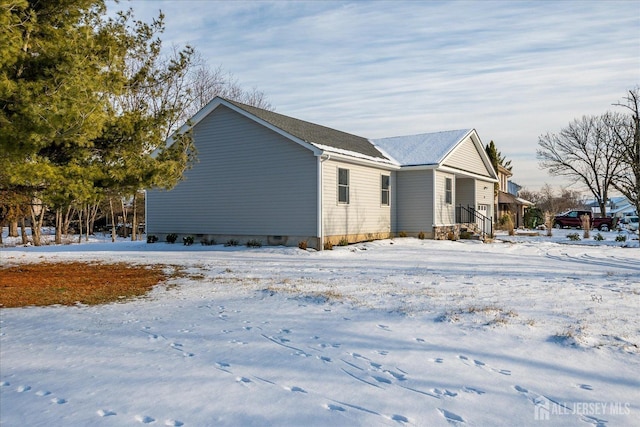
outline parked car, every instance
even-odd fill
[[[583,210],[572,210],[556,216],[554,218],[554,227],[557,228],[571,227],[582,228],[582,217],[585,215],[589,216],[592,229],[598,229],[601,231],[608,231],[613,229],[613,218],[607,217],[593,217],[591,211]]]
[[[639,225],[639,217],[636,215],[632,215],[630,216],[626,216],[620,219],[620,229],[625,228],[630,231],[634,232],[638,231]]]

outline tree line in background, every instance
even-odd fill
[[[541,167],[547,169],[551,175],[567,177],[577,183],[585,185],[597,202],[602,216],[607,216],[606,204],[612,191],[617,190],[635,206],[636,212],[640,212],[640,88],[629,90],[623,101],[613,104],[622,108],[624,112],[609,112],[596,116],[585,116],[574,120],[558,133],[548,133],[539,137],[539,148],[537,154]],[[548,197],[549,189],[544,189],[538,196],[551,200],[558,200],[553,197]],[[551,201],[548,208],[549,212],[559,212]],[[527,194],[532,201],[536,202],[536,195]]]
[[[109,216],[107,223],[116,225],[118,212],[124,223],[137,224],[138,200],[142,188],[170,189],[182,179],[184,171],[195,161],[196,152],[190,132],[177,133],[176,129],[217,95],[267,109],[272,109],[263,93],[255,89],[248,91],[242,89],[235,78],[220,68],[212,69],[191,46],[174,47],[167,52],[163,48],[160,36],[164,30],[164,17],[162,13],[149,24],[136,19],[130,9],[108,17],[104,0],[0,0],[0,227],[10,223],[13,233],[29,224],[34,245],[41,245],[41,228],[47,216],[53,216],[56,232],[55,241],[60,244],[64,230],[73,222],[80,235],[91,233],[97,216]],[[133,226],[131,232],[135,240],[137,227]],[[174,144],[165,144],[170,136]],[[117,231],[112,226],[112,240]]]

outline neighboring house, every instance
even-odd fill
[[[636,209],[625,196],[616,196],[611,198],[606,202],[607,212],[607,216],[618,218],[621,218],[626,216],[637,215]],[[585,203],[592,211],[594,215],[600,215],[600,208],[598,202],[595,200],[590,200]]]
[[[508,179],[513,175],[512,172],[501,165],[498,166],[499,186],[499,190],[497,196],[498,219],[507,214],[511,216],[515,228],[524,227],[524,217],[525,211],[528,207],[533,206],[533,203],[519,197],[518,192],[522,187]]]
[[[224,243],[232,238],[239,241],[260,240],[265,244],[294,246],[305,240],[309,247],[321,249],[325,243],[337,244],[341,239],[351,242],[390,237],[401,231],[413,236],[423,232],[427,238],[444,238],[451,232],[456,235],[477,218],[463,218],[461,211],[481,212],[491,219],[493,213],[493,184],[497,178],[475,130],[469,130],[372,140],[265,110],[216,97],[189,121],[198,155],[198,162],[185,172],[185,179],[170,191],[152,190],[147,193],[147,233],[162,238],[171,233]]]

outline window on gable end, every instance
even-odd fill
[[[390,176],[386,175],[381,175],[381,205],[385,206],[389,206],[390,204]]]
[[[349,204],[349,169],[338,168],[338,203],[343,204]]]

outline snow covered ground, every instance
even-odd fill
[[[640,416],[640,251],[637,240],[615,242],[616,232],[602,233],[606,240],[570,242],[565,235],[576,230],[560,230],[553,237],[503,236],[490,245],[474,241],[425,241],[409,238],[378,241],[318,252],[279,247],[235,248],[120,242],[113,244],[104,239],[77,245],[1,248],[0,262],[3,266],[44,261],[89,261],[176,264],[187,273],[138,300],[101,306],[0,309],[0,425],[5,426],[122,426],[142,424],[184,426],[638,426]]]

